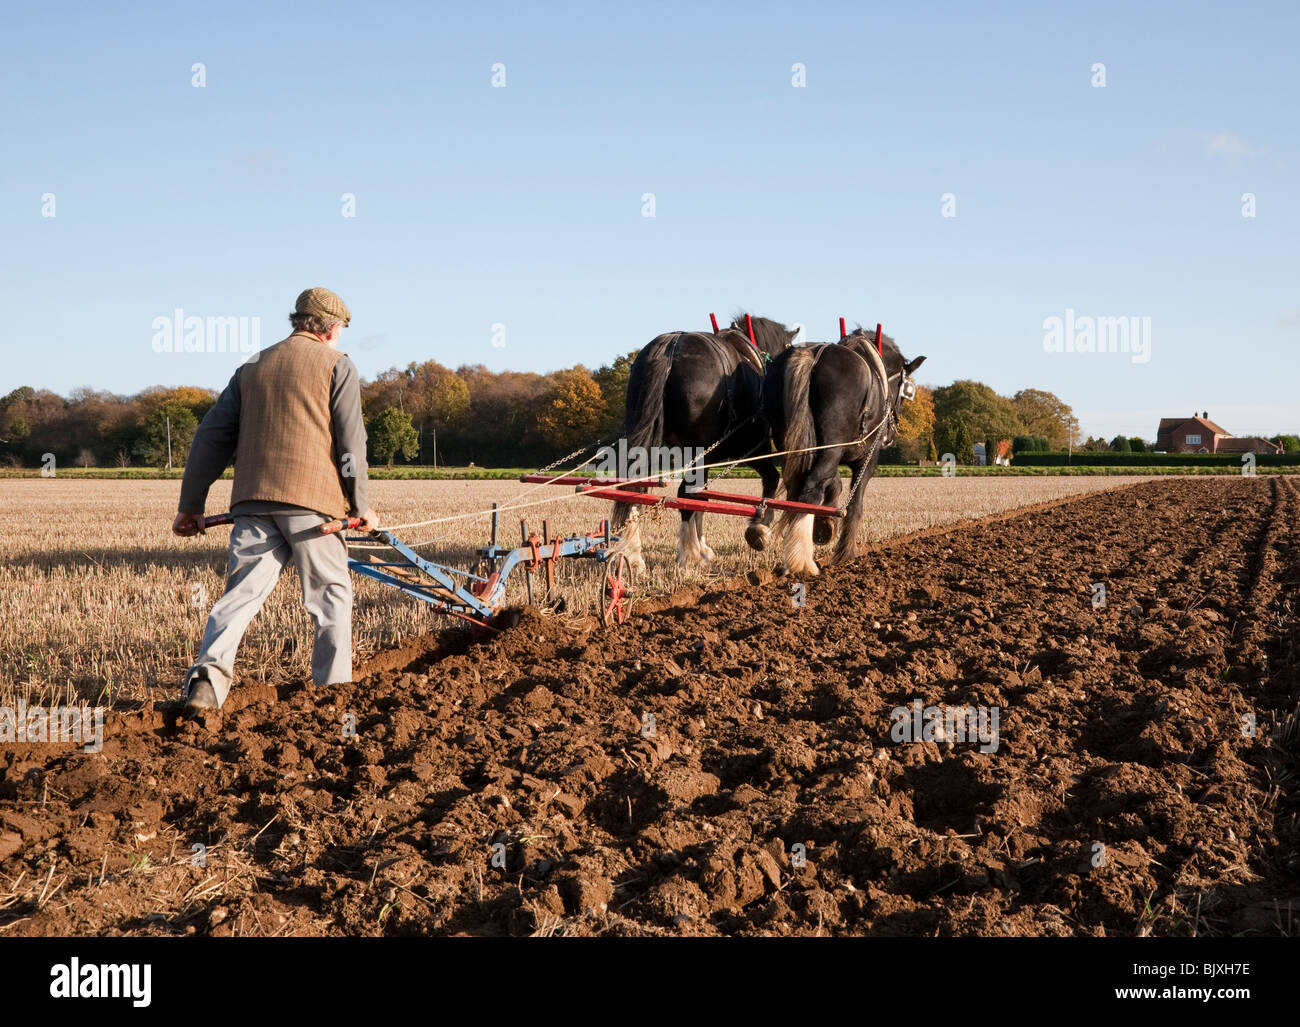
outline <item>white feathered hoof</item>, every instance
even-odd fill
[[[630,570],[635,574],[644,574],[646,570],[646,565],[643,555],[637,514],[634,512],[624,528],[621,537],[622,541],[620,547],[627,557]]]
[[[745,539],[750,548],[756,551],[761,551],[765,550],[770,539],[770,530],[766,525],[759,523],[753,523],[746,528]]]
[[[799,561],[787,560],[783,568],[785,574],[793,576],[800,576],[813,577],[820,575],[820,569],[817,563],[813,560]]]
[[[703,536],[699,537],[699,548],[702,558],[707,562],[711,562],[715,559],[716,555],[715,551],[708,545]]]
[[[699,538],[692,524],[684,520],[679,527],[679,541],[677,557],[678,566],[685,568],[698,565],[706,560]]]
[[[788,528],[783,541],[784,558],[783,562],[787,573],[794,575],[816,576],[820,572],[814,558],[813,519],[810,515],[799,516]]]

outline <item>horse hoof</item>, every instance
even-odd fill
[[[766,547],[769,536],[769,530],[765,525],[751,524],[746,528],[745,535],[745,539],[750,548],[756,551],[763,551]]]
[[[816,545],[825,545],[829,543],[833,536],[833,526],[828,518],[816,518],[814,522],[813,540]]]

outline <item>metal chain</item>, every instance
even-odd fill
[[[607,443],[621,436],[621,432],[616,431],[596,442],[591,443],[560,458],[535,472],[537,474],[544,474],[563,464],[590,449],[598,449]],[[579,470],[592,460],[594,456],[578,466],[572,470]]]
[[[702,462],[716,449],[742,428],[762,415],[761,410],[739,423],[692,461],[692,465]],[[734,469],[736,465],[748,459],[759,446],[755,446],[740,458],[730,464],[725,472],[716,477],[720,480]]]
[[[854,477],[849,494],[842,508],[847,511],[851,505],[858,489],[867,476],[864,472],[873,459],[879,452],[883,439],[883,435],[877,435],[872,451],[867,460],[862,466],[861,470]],[[887,420],[897,420],[891,405],[887,417],[878,424],[867,437],[871,434],[876,434]]]
[[[763,442],[759,443],[737,460],[727,465],[725,469],[720,474],[716,475],[716,480],[721,481],[731,474],[740,464],[750,459],[768,440],[766,438]]]

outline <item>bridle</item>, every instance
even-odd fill
[[[901,368],[886,378],[886,398],[888,412],[890,444],[896,439],[901,416],[901,408],[903,402],[915,399],[916,391],[916,382]],[[899,385],[898,397],[896,401],[891,400],[892,392],[890,386],[895,378],[901,378]]]
[[[900,410],[902,401],[910,401],[915,399],[917,386],[916,381],[901,368],[890,379],[894,377],[902,376],[899,393],[899,400]]]
[[[861,349],[881,382],[886,402],[886,417],[880,422],[890,421],[895,434],[898,426],[902,402],[915,399],[917,386],[915,381],[907,372],[901,363],[898,370],[890,374],[885,367],[883,359],[877,348],[865,344]],[[893,385],[898,378],[898,391],[896,400]]]

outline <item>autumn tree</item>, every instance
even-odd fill
[[[537,373],[510,371],[494,373],[482,365],[467,365],[457,369],[457,374],[468,384],[471,400],[471,416],[451,433],[460,463],[475,462],[485,466],[539,466],[562,454],[543,439],[537,421],[538,414],[550,390],[551,380]]]
[[[156,386],[143,390],[136,398],[142,413],[146,419],[163,407],[170,405],[183,406],[190,410],[198,420],[202,419],[215,403],[219,394],[211,390],[193,386],[166,387]]]
[[[1011,402],[1025,429],[1025,434],[1042,436],[1048,440],[1049,447],[1054,450],[1064,450],[1069,445],[1072,429],[1077,429],[1077,423],[1071,407],[1050,392],[1031,388],[1021,390],[1013,396]]]
[[[432,391],[432,406],[430,420],[436,430],[445,431],[461,423],[470,409],[471,398],[467,383],[453,372],[449,372],[437,382]]]
[[[423,459],[436,431],[439,452],[445,454],[449,443],[455,446],[454,430],[463,423],[470,407],[471,395],[467,382],[456,373],[436,361],[431,360],[420,363],[412,362],[404,369],[390,369],[362,386],[363,409],[375,415],[394,407],[409,414],[416,429],[419,451],[415,459]]]
[[[595,442],[599,436],[597,431],[605,412],[605,403],[599,386],[582,364],[570,370],[558,372],[553,376],[553,384],[538,414],[538,425],[546,442],[558,448],[572,448],[585,442]]]
[[[426,433],[431,430],[444,433],[461,423],[470,408],[470,393],[467,384],[459,375],[435,361],[428,361],[418,365],[411,364],[407,371],[410,394],[410,410],[415,424]]]
[[[898,431],[894,447],[898,459],[905,462],[918,462],[927,458],[933,444],[932,440],[935,428],[935,412],[933,391],[918,384],[914,400],[901,402]]]
[[[408,372],[395,368],[382,372],[374,380],[362,382],[361,389],[363,409],[367,417],[376,416],[392,406],[402,410],[407,409],[406,402],[409,387]]]

